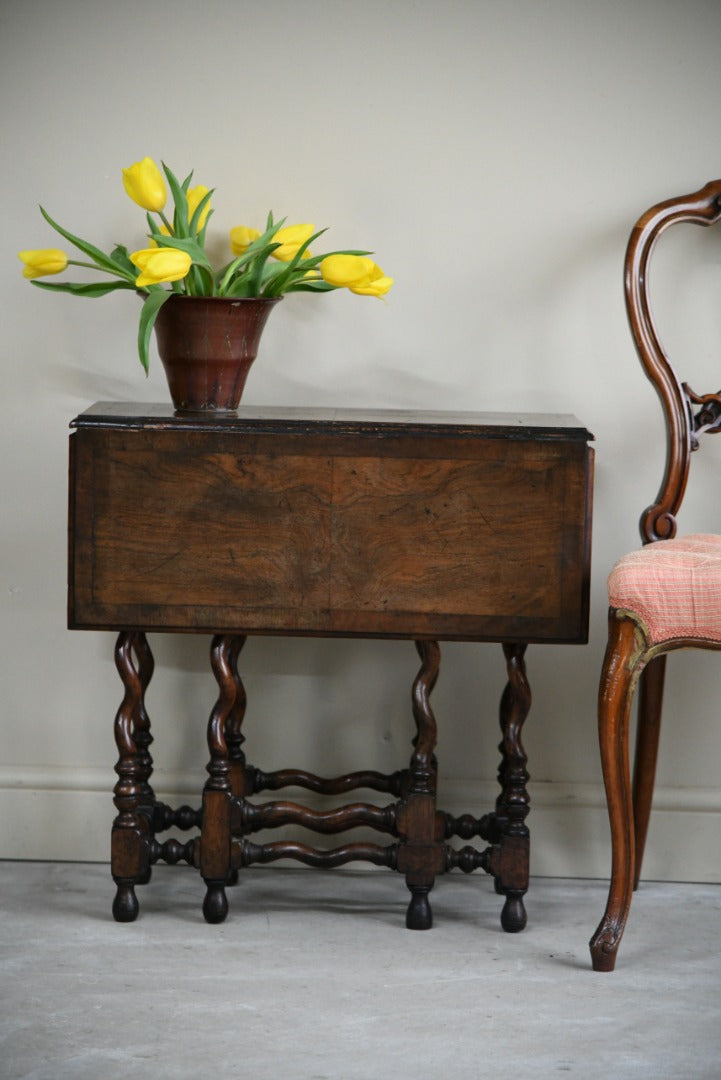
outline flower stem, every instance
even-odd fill
[[[115,273],[116,276],[126,280],[135,280],[131,276],[122,272],[119,267],[117,271],[111,271],[105,267],[101,267],[93,263],[80,260],[68,259],[67,264],[68,266],[72,265],[93,270],[104,273]]]

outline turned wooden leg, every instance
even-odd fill
[[[234,797],[241,798],[252,793],[252,786],[249,782],[246,769],[246,759],[242,747],[245,740],[242,729],[247,703],[247,698],[244,686],[237,667],[239,655],[247,639],[243,636],[235,636],[229,655],[229,663],[235,685],[235,701],[227,720],[225,734],[230,767],[229,774],[231,790]],[[232,869],[229,875],[227,885],[235,885],[238,881],[238,869]]]
[[[630,907],[633,887],[635,851],[629,760],[629,715],[634,687],[644,661],[643,643],[639,629],[631,619],[621,617],[612,609],[609,615],[609,637],[600,681],[598,705],[599,742],[610,824],[612,848],[612,872],[606,910],[590,943],[593,968],[598,971],[612,971]]]
[[[237,798],[250,793],[246,791],[245,775],[246,759],[242,747],[245,740],[242,731],[242,726],[246,710],[247,700],[245,689],[237,667],[239,655],[246,641],[246,636],[234,636],[228,657],[228,661],[235,688],[235,699],[225,724],[225,737],[230,765],[230,780],[233,793]]]
[[[420,930],[430,929],[433,921],[431,905],[428,898],[437,874],[444,869],[444,847],[436,833],[436,764],[434,755],[437,733],[436,723],[429,698],[438,676],[440,660],[440,649],[436,641],[417,641],[416,647],[422,662],[412,688],[413,713],[417,730],[409,771],[408,792],[399,804],[397,812],[397,826],[402,842],[399,846],[397,867],[405,876],[411,897],[406,916],[406,925],[409,929]]]
[[[501,699],[499,715],[502,737],[499,747],[501,758],[498,774],[501,791],[496,804],[497,841],[500,847],[498,862],[501,871],[495,878],[496,891],[506,897],[501,916],[501,925],[506,932],[518,932],[526,927],[527,917],[523,899],[528,888],[529,849],[530,845],[529,830],[525,823],[529,810],[527,758],[521,740],[522,728],[531,707],[531,692],[527,678],[524,660],[526,645],[503,643],[503,650],[506,661],[508,680]]]
[[[232,659],[235,639],[230,635],[215,635],[211,647],[211,666],[219,687],[219,697],[208,722],[208,741],[210,760],[207,768],[208,776],[203,795],[202,821],[200,843],[200,870],[207,887],[203,908],[204,917],[208,923],[221,923],[227,915],[228,905],[225,890],[231,871],[231,834],[230,811],[232,796],[230,780],[230,766],[226,737],[227,725],[236,701],[237,688]]]
[[[436,785],[436,763],[434,754],[437,738],[437,725],[430,703],[430,695],[437,681],[440,663],[440,649],[437,641],[416,641],[415,645],[422,663],[412,687],[412,700],[413,714],[416,726],[416,735],[410,765],[410,791],[414,793],[426,793],[435,795]]]
[[[149,866],[148,819],[141,811],[147,796],[148,783],[147,762],[139,751],[136,740],[138,732],[144,733],[144,711],[142,705],[144,687],[142,678],[133,661],[133,652],[137,635],[132,632],[123,632],[118,636],[115,652],[116,666],[125,690],[124,698],[115,717],[114,733],[119,755],[115,770],[119,778],[114,789],[114,803],[118,813],[113,824],[111,840],[111,870],[117,889],[112,908],[115,921],[130,922],[137,918],[139,907],[134,887],[148,878]]]
[[[139,630],[133,636],[132,647],[137,663],[137,670],[141,687],[140,699],[133,725],[133,736],[138,754],[139,773],[138,777],[142,792],[143,812],[147,819],[149,833],[153,832],[154,811],[157,803],[156,797],[150,782],[153,770],[153,762],[150,749],[153,740],[150,721],[145,705],[145,695],[154,671],[154,659],[145,634]],[[148,865],[147,871],[138,884],[147,884],[151,877],[151,866]]]
[[[635,844],[634,890],[638,888],[653,796],[660,732],[666,659],[666,655],[661,655],[650,662],[643,671],[639,681],[637,729],[632,786]]]
[[[154,671],[154,659],[145,634],[139,631],[132,634],[132,649],[135,655],[137,672],[140,683],[140,694],[133,726],[133,734],[138,753],[140,772],[139,780],[143,788],[143,793],[151,806],[155,801],[155,797],[150,781],[153,770],[153,764],[150,748],[153,741],[150,722],[145,705],[145,695]]]

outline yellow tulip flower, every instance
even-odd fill
[[[259,238],[261,234],[258,230],[250,227],[242,226],[238,226],[230,229],[230,244],[232,252],[236,255],[243,255],[252,242]]]
[[[167,200],[167,192],[163,176],[154,161],[150,157],[146,157],[142,160],[122,170],[123,181],[125,189],[130,198],[143,208],[149,211],[160,212],[164,207]]]
[[[68,258],[62,250],[56,249],[38,249],[18,252],[18,256],[25,265],[23,271],[23,277],[29,279],[52,275],[63,272],[68,264]]]
[[[142,272],[136,280],[136,286],[140,288],[150,285],[171,282],[180,280],[186,276],[192,264],[191,256],[185,252],[166,247],[157,247],[136,251],[130,255],[130,261]]]
[[[283,262],[290,262],[303,244],[309,240],[315,230],[314,224],[298,224],[279,228],[273,238],[273,243],[279,243],[281,246],[272,252],[273,257]],[[308,256],[310,252],[306,251],[303,256]]]
[[[320,269],[323,279],[333,286],[348,288],[352,293],[379,297],[384,296],[393,284],[393,278],[385,276],[379,266],[371,259],[365,256],[359,256],[338,254],[329,256],[321,262]]]
[[[359,295],[375,296],[379,298],[385,296],[394,283],[394,279],[384,275],[380,268],[376,266],[376,272],[370,280],[349,287],[349,291]]]
[[[202,185],[198,185],[193,188],[188,189],[187,193],[188,211],[188,221],[192,220],[193,215],[202,199],[208,194],[209,189]],[[197,225],[197,231],[200,232],[204,226],[211,208],[209,201],[200,215]]]

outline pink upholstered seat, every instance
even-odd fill
[[[612,607],[638,616],[644,626],[649,644],[655,645],[680,638],[721,641],[721,535],[698,534],[674,539],[657,541],[624,556],[615,565],[608,579],[609,602]]]

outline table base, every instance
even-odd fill
[[[500,922],[506,932],[518,932],[526,926],[524,896],[528,888],[529,851],[527,769],[521,734],[531,701],[524,661],[526,644],[503,643],[508,680],[500,702],[501,762],[498,771],[500,790],[494,810],[478,819],[469,813],[456,817],[437,808],[436,721],[429,701],[441,665],[438,641],[418,639],[414,642],[422,663],[412,686],[412,710],[416,729],[408,768],[389,774],[365,770],[327,779],[295,768],[266,772],[247,764],[242,747],[246,694],[236,665],[246,637],[227,633],[214,636],[211,647],[211,666],[220,691],[206,728],[210,756],[201,806],[172,808],[156,799],[152,784],[151,728],[144,697],[153,672],[153,657],[144,631],[120,632],[114,655],[125,693],[115,720],[115,738],[119,754],[114,799],[117,815],[113,824],[111,870],[117,889],[112,910],[116,921],[133,922],[140,910],[135,887],[149,882],[153,863],[186,863],[198,869],[207,887],[202,911],[208,923],[221,923],[228,914],[227,887],[238,882],[240,870],[252,864],[291,858],[312,867],[331,869],[357,860],[402,872],[411,896],[405,917],[408,929],[429,930],[433,920],[429,896],[437,876],[456,868],[468,873],[481,868],[494,878],[496,891],[505,897]],[[395,839],[388,845],[358,842],[323,850],[292,839],[256,844],[250,838],[255,832],[294,824],[327,836],[364,826]],[[264,791],[278,791],[288,787],[302,788],[321,796],[340,796],[360,788],[387,794],[394,799],[382,806],[357,801],[323,811],[283,799],[252,803],[249,797]],[[168,829],[198,832],[186,842],[156,839]],[[448,841],[454,837],[485,840],[487,848],[453,847]]]

